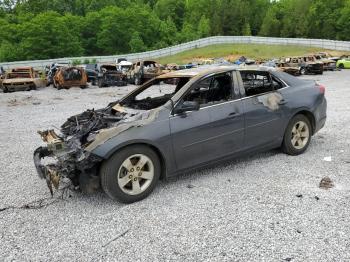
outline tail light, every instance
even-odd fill
[[[316,83],[316,88],[318,88],[320,92],[320,93],[325,94],[326,87],[324,85]]]

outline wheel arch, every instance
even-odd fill
[[[290,118],[292,119],[297,115],[304,115],[309,121],[311,125],[312,131],[312,135],[314,134],[316,127],[316,122],[314,114],[310,111],[306,109],[302,109],[298,111]]]
[[[106,155],[105,159],[107,159],[112,155],[123,149],[131,146],[135,146],[139,145],[146,146],[152,149],[157,155],[160,161],[161,167],[161,173],[160,178],[161,180],[166,179],[167,175],[167,164],[166,159],[163,152],[157,146],[152,143],[151,143],[144,141],[136,141],[130,143],[121,145],[116,148],[115,148],[108,153],[108,155]]]

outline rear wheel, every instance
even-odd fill
[[[345,67],[344,64],[339,64],[339,68],[342,69],[346,68]]]
[[[98,79],[98,87],[100,88],[104,87],[103,79]]]
[[[300,74],[303,75],[304,75],[308,72],[306,72],[306,68],[301,68],[300,70]]]
[[[292,155],[298,155],[304,153],[308,147],[311,140],[312,131],[310,122],[306,116],[302,115],[296,115],[289,123],[286,129],[282,146],[282,150],[287,154]]]
[[[106,194],[113,199],[117,200],[124,203],[130,203],[142,200],[152,192],[156,185],[159,179],[161,170],[158,156],[151,148],[141,145],[136,145],[134,146],[127,147],[117,152],[105,162],[102,165],[100,173],[101,177],[101,185]]]

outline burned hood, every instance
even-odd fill
[[[97,110],[87,110],[80,114],[72,116],[61,126],[61,132],[65,141],[75,143],[89,151],[93,150],[97,146],[112,137],[132,127],[144,125],[154,121],[158,113],[159,109],[147,110],[141,110],[123,107],[118,103],[113,103],[105,108]]]

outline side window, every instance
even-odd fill
[[[276,77],[272,75],[271,77],[272,81],[272,86],[274,90],[277,90],[282,88],[285,87],[285,84],[277,78]]]
[[[206,78],[194,84],[190,91],[183,99],[183,101],[197,101],[200,105],[200,107],[203,107],[211,105],[228,101],[232,99],[232,77],[231,73],[225,73]]]
[[[271,80],[270,74],[268,72],[250,71],[241,71],[241,75],[245,90],[246,96],[250,96],[257,95],[264,93],[269,92],[274,90],[273,84]]]

